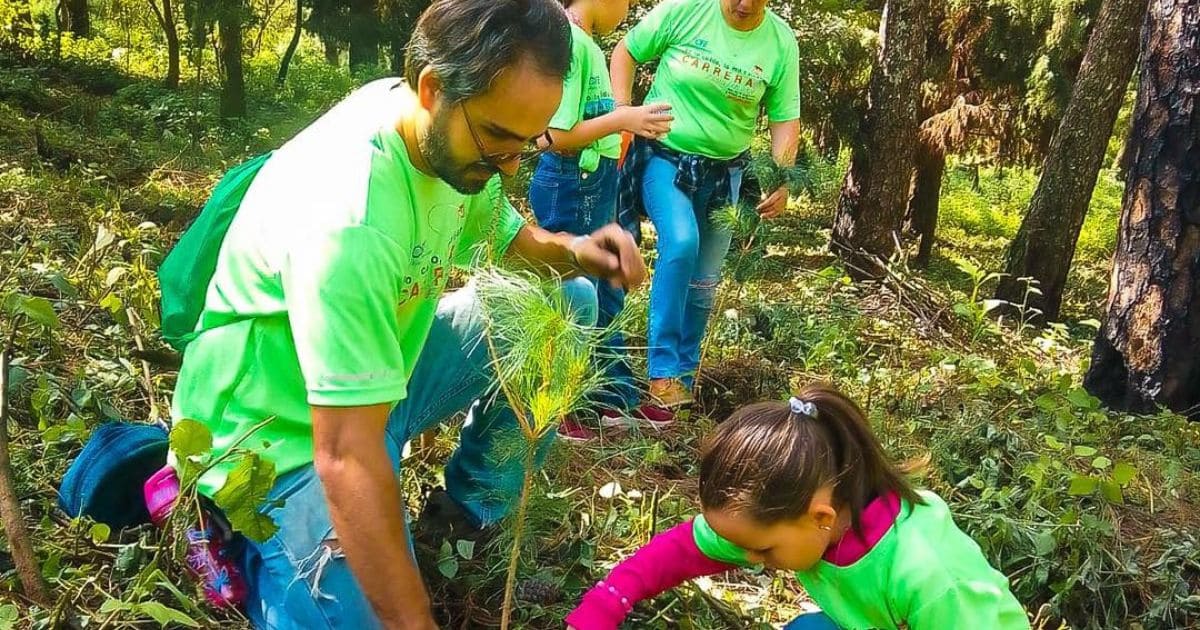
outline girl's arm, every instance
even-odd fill
[[[636,62],[627,47],[624,37],[617,45],[612,55],[610,63],[610,76],[612,84],[614,99],[618,106],[631,104],[633,84],[636,66]]]
[[[722,573],[738,566],[710,559],[697,547],[693,533],[693,521],[688,521],[658,535],[633,555],[614,568],[606,578],[586,593],[577,608],[566,617],[566,625],[577,630],[615,630],[638,602],[655,596],[693,578]]]
[[[552,149],[559,152],[573,152],[581,150],[589,146],[598,139],[609,135],[626,131],[645,137],[655,138],[668,132],[673,118],[670,114],[670,106],[664,103],[637,107],[620,106],[608,114],[580,122],[569,130],[551,129],[550,133],[553,140]]]

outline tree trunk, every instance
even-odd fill
[[[168,53],[168,70],[165,82],[166,87],[173,89],[179,86],[180,74],[180,57],[181,53],[179,36],[176,27],[173,6],[170,0],[163,0],[164,24],[164,32],[166,40]]]
[[[76,37],[90,37],[90,21],[88,0],[63,0],[63,9],[66,19],[65,27]]]
[[[867,110],[852,149],[851,164],[841,190],[831,241],[831,248],[849,262],[852,276],[861,278],[876,275],[878,270],[874,257],[888,258],[892,253],[907,203],[910,186],[912,158],[916,142],[920,79],[924,63],[930,0],[888,0],[884,8],[881,30],[881,45],[878,58],[870,79]]]
[[[320,39],[322,40],[325,61],[329,65],[335,66],[339,65],[340,58],[340,52],[339,45],[336,39],[332,37],[323,35]]]
[[[180,76],[180,42],[176,28],[173,7],[170,0],[164,0],[161,9],[155,0],[148,1],[163,32],[167,44],[168,58],[168,70],[164,83],[167,88],[174,89],[178,87]]]
[[[378,47],[380,24],[376,0],[350,0],[349,5],[350,10],[349,23],[349,62],[351,71],[377,64],[379,52]]]
[[[276,87],[282,87],[285,83],[288,70],[301,38],[303,22],[303,0],[296,0],[294,30],[288,46],[282,58],[276,81]]]
[[[226,0],[222,8],[218,23],[220,60],[225,75],[220,100],[220,114],[222,118],[232,118],[244,116],[246,111],[242,56],[242,0]]]
[[[1026,215],[1009,250],[1005,271],[996,293],[997,299],[1034,308],[1047,320],[1058,319],[1064,289],[1080,232],[1136,58],[1138,31],[1149,0],[1106,0],[1100,10],[1068,105],[1042,166],[1042,174]],[[1040,294],[1026,290],[1032,281],[1040,290]]]
[[[1200,55],[1200,3],[1195,0],[1157,0],[1151,4],[1142,39],[1140,84],[1132,122],[1132,166],[1128,172],[1105,322],[1098,334],[1085,387],[1111,408],[1150,412],[1161,405],[1200,420],[1200,175]]]
[[[915,261],[916,265],[923,268],[928,266],[935,241],[935,234],[939,209],[939,198],[946,161],[944,153],[922,141],[917,148],[915,160],[916,164],[912,187],[912,193],[907,212],[911,222],[911,228],[920,239],[919,250]]]

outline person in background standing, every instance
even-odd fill
[[[562,0],[571,24],[571,64],[563,85],[563,98],[550,123],[549,135],[553,142],[540,160],[530,183],[529,202],[540,226],[550,231],[586,234],[616,220],[617,164],[621,151],[621,132],[655,139],[669,131],[672,118],[669,105],[615,108],[605,55],[591,35],[611,33],[629,14],[629,0]],[[623,416],[636,406],[638,399],[631,370],[625,360],[623,335],[614,332],[603,351],[609,384],[598,399],[600,425],[617,429],[624,424]],[[624,291],[619,287],[593,278],[599,303],[598,326],[608,326],[624,306]],[[597,436],[594,430],[573,417],[560,424],[559,435],[567,439],[586,440]]]
[[[794,163],[799,135],[799,52],[794,33],[784,20],[766,8],[767,0],[663,0],[615,47],[610,68],[617,107],[630,104],[635,67],[658,59],[654,81],[645,102],[670,104],[674,119],[669,133],[656,139],[635,141],[622,167],[618,207],[624,226],[643,209],[656,229],[658,257],[652,277],[648,325],[650,398],[642,413],[664,416],[691,402],[695,373],[700,361],[700,348],[731,239],[730,231],[710,220],[710,209],[737,200],[744,170],[761,110],[765,109],[774,160],[783,167]],[[789,193],[785,187],[763,193],[755,208],[764,219],[773,218],[786,209]]]

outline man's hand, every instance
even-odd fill
[[[646,278],[646,269],[642,256],[631,234],[624,230],[618,225],[614,223],[605,226],[585,237],[578,238],[572,243],[571,250],[579,267],[589,275],[609,280],[614,287],[621,287],[628,291],[638,287]]]
[[[763,219],[772,219],[778,216],[786,209],[789,198],[789,192],[786,186],[782,186],[768,196],[764,197],[762,201],[757,205],[756,210]]]
[[[669,133],[674,118],[671,114],[671,105],[666,103],[654,103],[649,105],[620,107],[617,111],[622,115],[622,127],[627,131],[646,138],[657,139]]]

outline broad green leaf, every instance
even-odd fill
[[[189,419],[184,419],[177,422],[171,430],[169,440],[171,449],[179,459],[184,459],[207,454],[212,448],[212,435],[209,429],[203,424],[197,421]]]
[[[475,541],[471,540],[465,540],[461,539],[456,542],[456,548],[459,555],[466,560],[470,560],[473,558],[475,549]]]
[[[448,579],[452,579],[457,575],[459,568],[458,560],[454,555],[453,549],[451,547],[449,541],[444,541],[440,551],[437,567],[440,573]]]
[[[1088,476],[1076,475],[1071,480],[1068,490],[1068,494],[1075,496],[1085,496],[1094,493],[1097,487],[1097,479]]]
[[[222,509],[233,528],[241,532],[255,542],[262,542],[274,535],[278,528],[270,517],[260,512],[260,508],[265,502],[275,480],[275,466],[273,462],[264,459],[252,452],[242,457],[230,473],[221,489],[217,491],[213,498],[218,507]]]
[[[1062,450],[1064,447],[1066,445],[1053,435],[1047,434],[1043,437],[1046,443],[1050,448],[1057,450]]]
[[[1093,468],[1100,470],[1105,470],[1111,466],[1112,462],[1109,458],[1102,456],[1097,456],[1092,462]]]
[[[1077,408],[1082,409],[1094,409],[1098,407],[1098,399],[1094,398],[1085,390],[1081,388],[1076,388],[1069,391],[1066,397],[1069,402]]]
[[[89,533],[90,537],[94,544],[98,545],[107,541],[111,534],[111,530],[108,524],[102,523],[96,523],[91,526]]]
[[[1113,504],[1120,505],[1124,504],[1123,492],[1120,485],[1110,480],[1100,481],[1100,491],[1102,496],[1108,501]]]
[[[113,598],[109,598],[100,606],[99,611],[102,614],[108,614],[120,611],[132,609],[132,605],[124,601]]]
[[[1056,546],[1056,542],[1052,531],[1043,531],[1034,537],[1035,553],[1040,557],[1047,557],[1053,552]]]
[[[1093,447],[1081,445],[1078,445],[1074,447],[1073,451],[1076,456],[1083,457],[1091,457],[1097,454],[1097,449]]]
[[[150,601],[139,603],[136,607],[137,612],[147,615],[159,623],[163,627],[174,624],[195,628],[200,627],[199,623],[181,611],[168,607],[158,602]]]
[[[1119,462],[1113,467],[1112,475],[1113,481],[1122,486],[1127,485],[1137,474],[1136,468],[1125,462]]]
[[[32,321],[50,329],[56,329],[61,324],[51,302],[43,297],[33,297],[15,294],[6,299],[5,309],[12,313],[23,315]]]
[[[1059,404],[1058,397],[1051,393],[1046,393],[1037,397],[1034,402],[1041,410],[1049,412],[1058,408]]]

